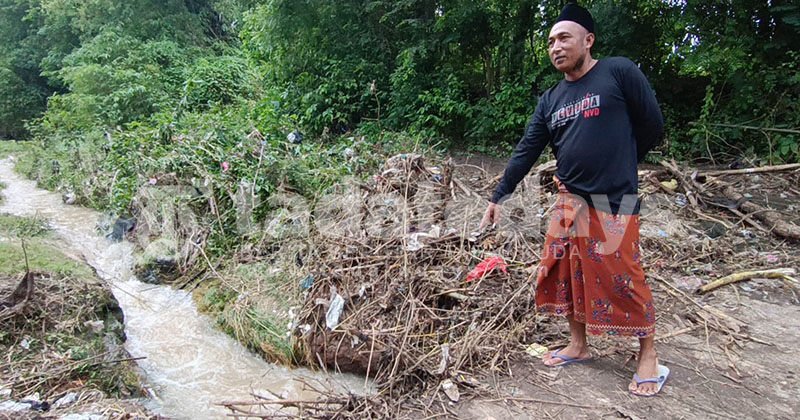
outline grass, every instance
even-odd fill
[[[82,262],[72,259],[60,252],[61,246],[54,242],[50,243],[46,241],[37,240],[30,242],[26,240],[26,249],[31,271],[41,271],[83,278],[92,278],[94,274],[91,269]],[[11,275],[17,275],[26,272],[25,259],[21,243],[18,241],[13,242],[0,242],[0,274]]]
[[[201,284],[194,292],[193,296],[200,311],[206,313],[215,319],[220,328],[248,348],[258,353],[267,360],[282,363],[291,363],[295,360],[293,339],[287,335],[287,326],[291,319],[289,309],[295,285],[287,275],[273,271],[271,264],[261,263],[239,263],[228,266],[219,276],[226,280],[209,280]]]
[[[63,245],[50,235],[50,228],[47,220],[37,217],[21,217],[5,214],[0,214],[0,274],[11,275],[17,275],[26,272],[25,255],[22,246],[22,240],[25,240],[29,267],[33,271],[41,271],[86,279],[95,277],[93,271],[83,262],[70,257],[62,252]]]
[[[43,218],[39,217],[21,217],[3,213],[0,213],[0,237],[13,238],[30,238],[44,236],[50,231],[49,222]]]
[[[22,153],[27,152],[30,146],[30,143],[26,141],[5,140],[0,142],[0,159],[7,157],[4,155],[11,154]]]

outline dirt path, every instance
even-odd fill
[[[627,385],[635,369],[635,362],[631,358],[636,347],[633,341],[617,342],[595,339],[592,344],[614,354],[598,357],[594,363],[557,368],[547,368],[531,356],[520,356],[512,365],[513,379],[502,380],[497,386],[501,398],[510,398],[504,402],[496,401],[497,397],[477,399],[462,405],[459,411],[463,419],[617,419],[713,419],[746,418],[793,419],[800,415],[800,353],[797,348],[800,338],[800,306],[790,303],[790,293],[768,279],[719,290],[703,302],[723,310],[749,325],[741,333],[771,344],[767,345],[744,339],[740,340],[724,339],[719,335],[699,329],[659,341],[658,346],[661,362],[671,367],[671,375],[661,394],[654,398],[639,398],[627,393]],[[678,319],[665,319],[662,323],[674,329]],[[524,400],[553,401],[547,404]]]

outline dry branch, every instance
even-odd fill
[[[742,203],[738,205],[744,212],[753,214],[758,219],[765,224],[776,235],[789,239],[800,240],[800,227],[788,222],[782,214],[776,211],[761,206],[750,201],[746,201],[743,195],[737,191],[732,186],[728,186],[723,190],[726,197],[736,203]]]
[[[782,171],[800,168],[800,163],[793,164],[789,164],[759,167],[738,169],[722,170],[717,170],[701,171],[699,175],[709,176],[728,175],[761,173]]]
[[[729,284],[749,280],[755,278],[763,278],[780,279],[794,274],[796,270],[787,268],[780,268],[778,269],[740,272],[729,275],[716,280],[703,286],[698,289],[698,293],[706,293],[708,292]]]

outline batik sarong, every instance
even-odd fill
[[[537,278],[536,304],[539,313],[563,316],[573,315],[575,320],[586,324],[586,331],[595,335],[648,337],[654,334],[655,313],[650,288],[645,279],[642,263],[639,239],[639,216],[607,213],[593,208],[578,196],[568,193],[564,186],[559,183],[559,194],[550,222]]]

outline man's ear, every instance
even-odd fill
[[[594,43],[595,39],[595,34],[593,33],[587,33],[586,37],[585,38],[585,42],[588,48],[591,49]]]

